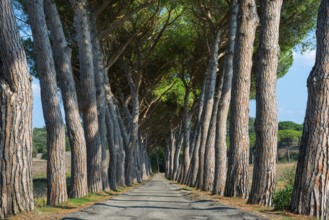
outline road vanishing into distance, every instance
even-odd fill
[[[262,219],[254,215],[246,213],[238,209],[222,205],[216,202],[209,200],[198,200],[194,201],[188,198],[186,191],[182,192],[178,186],[169,183],[169,181],[164,178],[162,174],[156,174],[152,179],[145,184],[134,189],[124,194],[113,197],[113,199],[99,203],[84,209],[78,212],[72,213],[63,219],[68,220],[78,220],[82,219],[91,220],[144,220],[154,219],[173,220],[179,219],[194,220],[202,220],[206,219],[210,220],[223,220],[230,219],[239,220],[237,219],[251,220]]]

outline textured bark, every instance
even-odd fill
[[[54,0],[45,0],[45,10],[47,17],[47,23],[50,31],[50,35],[53,43],[53,48],[56,66],[57,68],[58,84],[61,90],[65,113],[65,117],[69,139],[71,150],[71,186],[69,194],[72,198],[79,198],[88,194],[87,181],[86,149],[86,143],[83,128],[81,123],[75,84],[73,76],[71,61],[71,50],[69,47],[65,37],[61,21]]]
[[[189,174],[187,178],[187,184],[190,186],[195,186],[197,176],[199,167],[199,151],[201,136],[201,127],[200,123],[202,120],[202,115],[204,103],[206,85],[208,80],[208,76],[207,74],[204,80],[200,96],[198,116],[195,128],[194,129],[194,136],[193,141],[191,145],[192,148],[193,146],[193,153],[190,164],[191,164],[189,170]]]
[[[15,214],[32,211],[34,208],[32,182],[32,92],[26,57],[23,46],[21,42],[12,7],[10,0],[2,0],[0,3],[0,66],[0,113],[1,111],[0,122],[0,219],[6,218]]]
[[[278,120],[277,115],[277,108],[276,87],[278,62],[280,49],[278,44],[279,38],[279,29],[282,0],[276,0],[274,1],[262,1],[261,6],[262,12],[261,19],[260,42],[258,54],[258,69],[256,75],[256,119],[255,123],[256,139],[256,150],[254,166],[252,186],[248,201],[248,203],[272,206],[272,196],[275,190],[276,167],[277,145]]]
[[[120,124],[121,118],[120,114],[117,111],[117,107],[113,99],[113,94],[109,82],[108,74],[105,74],[104,80],[105,80],[104,84],[105,94],[107,104],[106,115],[107,136],[107,140],[109,144],[110,150],[110,157],[109,172],[110,185],[113,191],[119,186],[126,186],[125,177],[125,160],[126,154],[125,156],[124,145],[128,142],[123,140],[128,135],[123,133],[125,131]]]
[[[50,205],[57,205],[66,201],[67,201],[67,194],[65,168],[64,160],[65,156],[65,131],[61,113],[57,91],[56,75],[52,51],[50,41],[48,35],[48,31],[46,23],[45,16],[43,9],[43,0],[37,0],[31,1],[27,4],[28,13],[31,26],[36,54],[37,70],[39,74],[43,112],[47,131],[47,147],[48,151],[47,158],[47,203]]]
[[[91,193],[101,192],[103,188],[102,181],[102,147],[101,138],[99,132],[99,126],[97,112],[96,92],[92,48],[90,30],[89,21],[86,9],[87,7],[87,0],[70,0],[70,2],[74,11],[74,24],[77,34],[76,40],[77,40],[79,52],[80,72],[80,85],[82,105],[82,112],[84,129],[87,148],[87,166],[88,188]]]
[[[230,125],[230,146],[228,162],[228,168],[225,192],[225,196],[248,197],[248,178],[249,146],[249,136],[248,131],[249,111],[250,77],[251,75],[253,48],[256,28],[258,24],[258,19],[255,0],[241,0],[239,7],[238,25],[237,30],[234,57],[234,62],[232,88],[231,110]]]
[[[102,185],[104,191],[109,191],[110,189],[108,174],[108,166],[106,158],[106,132],[107,134],[105,123],[106,106],[105,91],[104,82],[105,84],[105,75],[104,60],[100,45],[99,39],[97,37],[98,33],[97,27],[96,16],[92,14],[91,18],[91,22],[92,26],[91,30],[91,38],[93,54],[93,62],[95,78],[96,92],[98,116],[99,128],[99,133],[101,138],[102,148]]]
[[[189,111],[188,100],[189,102],[190,89],[188,85],[185,86],[184,106],[184,112],[183,131],[184,136],[183,141],[183,148],[184,146],[183,155],[183,168],[181,180],[178,182],[183,182],[187,175],[190,164],[190,141],[191,119],[191,115]]]
[[[181,131],[179,130],[178,129],[176,136],[177,134],[177,140],[175,145],[174,158],[174,162],[172,178],[173,180],[177,180],[180,165],[179,161],[179,157],[181,149],[183,142],[183,135]]]
[[[209,76],[208,81],[206,85],[205,97],[204,102],[203,116],[201,122],[201,136],[199,152],[199,166],[196,184],[197,188],[202,188],[203,182],[204,173],[205,153],[206,145],[209,129],[213,107],[216,82],[217,71],[218,61],[218,56],[220,36],[221,31],[217,30],[214,34],[211,44],[211,52],[209,61],[208,65],[207,74]]]
[[[329,68],[328,62],[329,58],[328,49],[329,51],[329,1],[322,0],[319,7],[317,25],[317,30],[316,34],[317,40],[317,47],[315,64],[307,80],[308,92],[308,99],[303,133],[301,141],[301,146],[298,161],[291,206],[291,211],[297,213],[309,215],[324,219],[328,219],[328,192],[329,182],[328,151],[329,145],[328,141],[329,129],[329,120],[328,115],[329,107],[328,103],[329,91],[329,84],[328,80]]]
[[[170,144],[170,152],[169,156],[170,154],[169,169],[169,179],[172,179],[173,178],[174,168],[174,154],[175,150],[176,138],[173,130],[171,130]]]
[[[224,194],[226,178],[227,168],[227,147],[226,143],[227,127],[227,122],[229,107],[231,99],[231,92],[233,72],[233,62],[235,43],[235,39],[237,26],[238,4],[238,0],[231,0],[231,14],[228,41],[228,48],[224,63],[223,74],[224,75],[223,84],[221,95],[218,108],[216,130],[215,153],[215,171],[214,182],[213,186],[212,193],[222,195]]]
[[[165,177],[168,178],[169,178],[170,162],[170,148],[168,143],[166,143],[166,147],[165,160]]]
[[[139,117],[140,111],[139,100],[138,89],[139,91],[138,85],[136,85],[132,77],[131,71],[125,62],[123,65],[124,72],[126,75],[130,89],[131,94],[132,98],[132,111],[130,125],[131,123],[130,131],[130,135],[127,147],[126,158],[126,185],[132,185],[140,181],[140,176],[138,160],[139,140]]]

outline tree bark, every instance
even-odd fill
[[[81,123],[75,84],[73,76],[71,61],[71,49],[69,47],[65,37],[61,21],[54,0],[45,0],[45,11],[47,15],[47,23],[50,31],[50,35],[53,43],[53,48],[57,70],[58,84],[61,90],[65,113],[66,122],[71,150],[71,186],[69,194],[72,198],[79,198],[88,195],[87,179],[86,148],[85,138],[83,128]]]
[[[1,114],[0,121],[0,213],[0,219],[9,217],[9,216],[23,212],[28,212],[34,210],[32,175],[32,92],[30,79],[26,57],[23,46],[21,42],[12,7],[10,0],[2,0],[0,3],[0,52],[0,110]]]
[[[39,74],[43,112],[47,131],[47,200],[47,205],[57,205],[66,201],[67,201],[67,192],[65,166],[65,131],[59,104],[59,99],[57,93],[56,73],[54,64],[53,55],[49,38],[43,6],[43,0],[36,0],[34,1],[30,1],[27,5],[28,13],[33,35],[37,66],[37,70]]]
[[[231,110],[230,125],[230,146],[228,162],[228,168],[225,191],[225,196],[234,196],[247,198],[248,194],[248,173],[249,151],[249,135],[248,131],[249,115],[249,104],[250,80],[252,65],[253,46],[255,37],[255,33],[258,23],[258,19],[255,0],[241,0],[239,7],[239,14],[234,56],[234,61],[232,88]]]
[[[319,7],[317,25],[317,30],[316,34],[317,40],[317,47],[315,64],[307,80],[308,92],[308,99],[303,133],[300,145],[300,150],[291,204],[291,211],[302,214],[314,216],[323,219],[328,219],[328,189],[329,185],[328,154],[329,142],[328,144],[329,126],[328,112],[329,110],[328,100],[329,94],[329,86],[328,81],[329,67],[328,63],[329,57],[328,53],[329,47],[329,1],[322,0]]]
[[[101,48],[99,39],[97,38],[98,32],[99,34],[97,27],[96,16],[92,14],[91,19],[92,28],[91,34],[91,38],[93,54],[93,62],[95,78],[96,92],[98,120],[99,124],[99,133],[101,138],[102,148],[102,185],[104,191],[109,191],[110,189],[108,173],[108,167],[106,153],[106,134],[107,132],[105,124],[106,104],[104,82],[105,84],[105,75],[104,60]]]
[[[219,43],[221,31],[217,30],[213,35],[213,38],[211,44],[211,52],[209,61],[208,65],[207,74],[205,74],[209,76],[206,90],[205,95],[204,104],[203,115],[201,123],[201,136],[199,152],[199,166],[196,185],[198,188],[202,189],[204,173],[205,156],[207,137],[208,137],[209,129],[214,102],[214,98],[216,83],[218,60]]]
[[[91,193],[96,193],[102,191],[103,187],[102,182],[102,147],[101,138],[99,132],[99,126],[97,112],[96,92],[92,48],[90,30],[89,21],[86,8],[87,8],[87,0],[70,0],[70,2],[74,11],[74,24],[77,34],[77,40],[79,51],[80,73],[80,82],[82,106],[82,112],[84,129],[87,147],[87,166],[88,188]]]
[[[256,139],[256,150],[252,184],[251,191],[249,196],[248,203],[255,204],[260,204],[270,206],[272,205],[272,196],[275,190],[276,167],[277,149],[277,139],[278,127],[277,108],[276,87],[278,62],[280,49],[278,44],[279,38],[279,29],[282,0],[276,0],[274,1],[262,1],[261,4],[262,12],[261,19],[260,42],[258,54],[258,68],[256,78],[256,119],[255,123]]]
[[[215,171],[214,182],[213,186],[212,193],[222,195],[224,194],[226,178],[227,168],[227,147],[226,143],[227,129],[227,122],[228,114],[231,98],[231,92],[233,72],[233,62],[235,43],[236,31],[237,27],[238,5],[238,0],[232,0],[230,5],[231,9],[231,14],[228,41],[228,48],[224,63],[223,74],[224,75],[223,84],[221,95],[218,108],[216,130],[215,153]]]

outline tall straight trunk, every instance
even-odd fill
[[[196,187],[201,189],[203,184],[204,168],[205,152],[207,139],[211,118],[213,107],[216,82],[217,71],[218,61],[218,56],[220,36],[221,32],[218,29],[213,35],[211,46],[211,50],[210,59],[208,65],[207,74],[209,77],[208,83],[206,84],[207,88],[206,88],[204,104],[203,115],[201,123],[201,136],[199,152],[199,166]]]
[[[277,138],[278,126],[277,109],[276,86],[278,61],[280,50],[278,40],[279,42],[279,29],[281,9],[283,0],[277,0],[273,1],[262,1],[261,4],[262,12],[261,19],[260,42],[258,54],[258,68],[256,78],[256,119],[255,123],[256,139],[256,151],[251,191],[249,196],[248,203],[272,206],[272,196],[275,190],[276,167],[277,149]]]
[[[206,146],[205,153],[204,158],[205,156],[204,165],[204,174],[202,180],[203,181],[201,189],[204,191],[211,191],[214,178],[215,160],[215,152],[214,154],[215,148],[216,131],[217,117],[218,108],[220,93],[221,95],[222,82],[222,78],[219,82],[218,88],[216,94],[214,98],[214,103],[208,132]]]
[[[121,117],[117,110],[117,107],[113,99],[113,94],[109,82],[108,74],[105,72],[104,79],[104,85],[106,101],[107,102],[106,115],[107,136],[107,140],[109,144],[110,149],[110,163],[108,167],[109,171],[109,176],[111,188],[113,189],[112,184],[114,187],[114,181],[116,182],[115,186],[126,186],[125,177],[125,160],[126,154],[125,156],[124,146],[127,141],[124,141],[126,135],[128,134],[123,134],[125,131],[120,124]],[[115,172],[111,169],[115,167]],[[116,160],[112,162],[111,160]]]
[[[88,188],[91,193],[101,192],[103,188],[102,181],[102,147],[101,138],[99,132],[99,127],[97,111],[96,91],[95,82],[92,48],[90,30],[90,26],[87,11],[86,12],[87,4],[87,0],[70,0],[70,2],[74,11],[74,24],[77,34],[77,40],[79,52],[80,72],[80,85],[82,105],[82,112],[84,129],[87,148],[87,166]]]
[[[169,167],[170,163],[170,148],[168,143],[166,143],[166,147],[165,160],[165,177],[168,178],[169,178],[169,173],[170,165]]]
[[[184,106],[184,112],[183,131],[184,136],[183,141],[183,148],[184,146],[183,153],[183,160],[182,167],[183,165],[182,178],[180,179],[184,180],[186,178],[187,174],[190,164],[190,141],[191,119],[191,115],[189,111],[188,101],[189,101],[190,90],[189,86],[185,86]]]
[[[202,120],[203,110],[205,95],[206,86],[208,81],[208,75],[207,73],[203,82],[202,89],[200,94],[199,105],[197,121],[195,122],[194,135],[190,147],[193,148],[192,157],[190,162],[190,166],[188,175],[186,179],[186,183],[190,186],[195,186],[195,184],[199,167],[199,162],[198,164],[199,158],[199,151],[201,135],[200,129],[200,123]]]
[[[175,147],[176,139],[175,135],[174,130],[171,130],[170,145],[170,155],[169,153],[170,157],[169,166],[170,167],[169,172],[169,179],[172,179],[173,178],[174,168],[174,157]]]
[[[228,168],[225,191],[225,196],[248,197],[248,173],[249,151],[249,136],[248,132],[249,114],[249,104],[250,80],[252,65],[253,46],[255,37],[255,33],[258,22],[258,18],[255,0],[241,0],[239,7],[239,14],[234,56],[232,91],[230,127],[230,145],[228,163]]]
[[[67,193],[65,167],[64,161],[65,155],[65,131],[61,113],[57,91],[56,75],[52,51],[50,41],[48,37],[48,32],[43,6],[43,0],[37,0],[31,1],[27,4],[28,13],[33,36],[37,66],[37,70],[39,74],[43,112],[46,126],[47,134],[47,201],[48,205],[57,205],[66,201],[67,201]]]
[[[65,117],[69,139],[71,150],[71,186],[69,194],[72,198],[79,198],[88,195],[87,180],[86,149],[86,145],[84,133],[82,125],[80,121],[80,116],[77,97],[75,84],[73,76],[71,61],[71,51],[66,40],[60,18],[54,1],[50,0],[45,0],[45,11],[47,15],[47,23],[50,31],[50,35],[53,43],[53,48],[57,70],[58,84],[61,90],[65,113]]]
[[[135,83],[132,77],[131,71],[126,63],[124,63],[124,72],[126,75],[130,89],[131,94],[132,98],[132,114],[130,124],[131,124],[130,131],[130,135],[127,147],[126,160],[126,185],[132,185],[140,180],[139,175],[138,165],[138,160],[137,156],[139,148],[139,119],[140,109],[139,102],[138,87]]]
[[[297,213],[309,215],[324,219],[328,219],[328,193],[329,181],[328,152],[329,144],[328,140],[329,126],[328,127],[329,120],[328,115],[329,107],[328,103],[329,91],[329,85],[328,81],[329,67],[328,63],[329,57],[328,51],[329,49],[329,1],[322,0],[318,11],[317,28],[316,35],[317,39],[316,62],[307,80],[308,92],[308,99],[305,119],[303,133],[300,145],[300,150],[291,204],[291,211]]]
[[[93,54],[93,62],[95,78],[96,92],[98,116],[99,128],[99,133],[101,137],[102,149],[102,182],[103,190],[107,191],[110,190],[108,175],[108,168],[106,152],[107,152],[106,147],[106,134],[107,132],[105,124],[106,104],[104,82],[105,84],[105,75],[104,60],[101,48],[99,39],[97,37],[98,32],[97,27],[96,16],[92,15],[90,19],[91,19],[92,28],[91,29],[91,38]]]
[[[32,175],[32,92],[30,79],[26,57],[23,46],[21,42],[12,7],[10,0],[2,0],[0,3],[0,52],[0,110],[1,114],[0,121],[0,213],[0,219],[6,218],[12,215],[24,212],[28,212],[34,210]]]
[[[218,108],[216,130],[215,153],[215,171],[214,182],[213,186],[212,193],[222,195],[224,194],[226,178],[227,168],[227,147],[226,143],[227,129],[227,122],[229,107],[231,99],[231,92],[233,72],[233,62],[235,43],[235,39],[237,26],[238,6],[238,0],[231,0],[231,14],[228,40],[228,48],[226,56],[225,56],[223,72],[223,84]]]
[[[179,157],[181,149],[183,142],[183,135],[181,129],[177,131],[177,140],[175,145],[174,160],[174,165],[172,178],[173,180],[177,180],[177,178],[179,170],[180,165],[179,162]]]

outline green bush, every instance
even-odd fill
[[[282,181],[286,184],[285,185],[284,189],[278,190],[273,194],[273,198],[272,202],[275,210],[288,210],[290,206],[293,189],[293,187],[295,176],[295,172],[296,168],[295,166],[289,169],[284,172],[279,180],[280,181]]]
[[[293,185],[286,185],[284,189],[280,190],[278,190],[274,193],[273,198],[273,205],[275,210],[288,210],[290,206],[291,198],[293,189]]]

